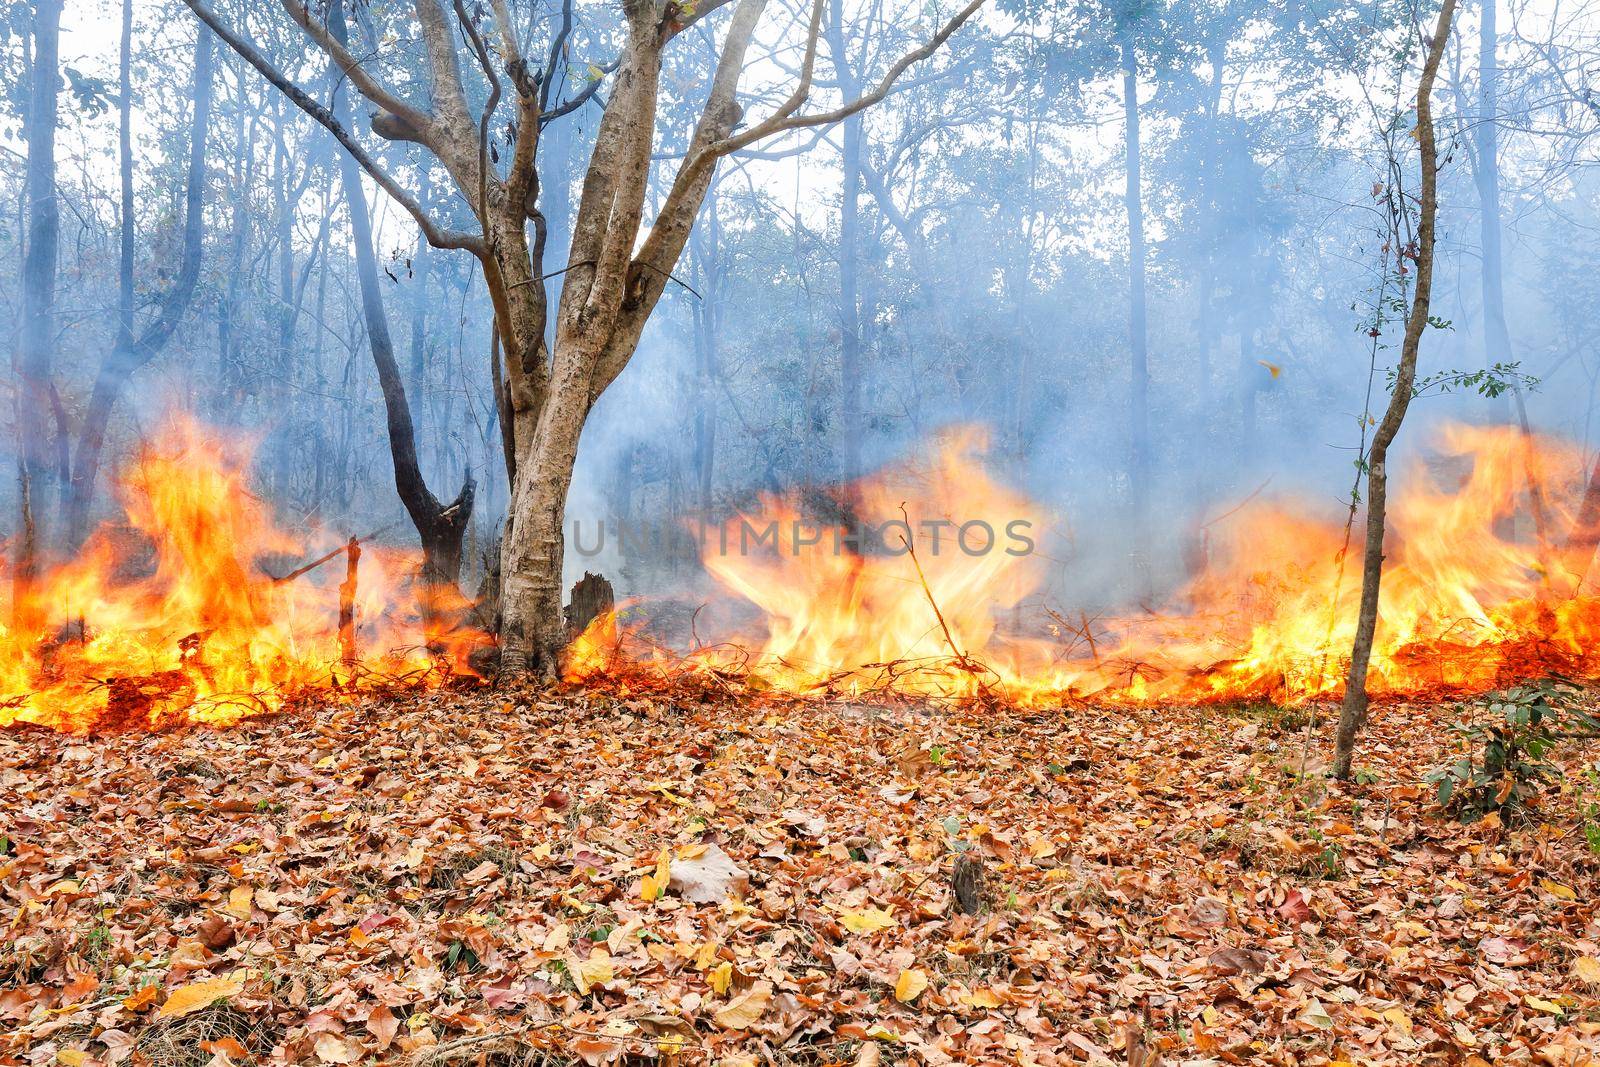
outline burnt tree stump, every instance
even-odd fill
[[[564,622],[570,639],[583,633],[594,619],[613,610],[615,603],[614,592],[610,582],[601,575],[586,571],[582,579],[575,583],[571,590],[569,604],[565,610]]]

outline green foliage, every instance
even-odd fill
[[[1432,390],[1437,394],[1471,390],[1483,397],[1495,398],[1517,387],[1532,391],[1540,386],[1540,378],[1520,372],[1520,360],[1507,363],[1496,362],[1489,367],[1470,372],[1458,370],[1445,371],[1415,380],[1412,397],[1422,396]],[[1392,367],[1388,373],[1388,389],[1392,393],[1397,373]]]
[[[1437,789],[1440,804],[1464,822],[1473,822],[1495,811],[1505,818],[1528,811],[1540,790],[1563,775],[1559,767],[1546,758],[1552,746],[1562,738],[1600,736],[1600,721],[1578,706],[1576,688],[1558,679],[1548,679],[1494,693],[1473,707],[1488,714],[1488,721],[1466,722],[1454,727],[1471,746],[1481,746],[1481,758],[1475,761],[1471,751],[1458,760],[1427,774],[1425,780]]]

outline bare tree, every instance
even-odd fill
[[[593,404],[626,366],[684,248],[718,159],[782,131],[835,124],[882,99],[905,70],[936,52],[984,3],[970,0],[922,45],[890,65],[873,88],[824,111],[803,112],[812,86],[826,0],[812,2],[795,87],[768,116],[740,128],[739,80],[767,0],[710,0],[694,8],[648,0],[621,0],[623,38],[577,206],[550,346],[544,281],[545,223],[539,204],[538,148],[542,127],[588,97],[552,101],[553,75],[574,19],[568,0],[541,70],[530,62],[508,0],[492,0],[484,26],[461,1],[415,0],[413,28],[427,55],[428,102],[422,105],[404,97],[336,39],[325,18],[298,0],[280,0],[286,13],[377,110],[371,129],[386,140],[418,144],[440,161],[477,223],[471,230],[455,230],[432,214],[361,143],[357,135],[200,0],[185,0],[194,12],[293,102],[329,129],[374,181],[409,212],[434,247],[468,250],[478,261],[493,304],[504,375],[500,388],[512,497],[501,553],[501,668],[552,673],[562,644],[561,583],[563,513],[581,431]],[[703,22],[726,6],[733,8],[694,134],[647,233],[644,227],[664,49],[688,26]],[[515,102],[506,161],[497,163],[498,107],[505,96]],[[474,70],[489,94],[481,110],[470,107],[463,69]]]
[[[1367,510],[1360,605],[1348,679],[1337,731],[1333,775],[1340,780],[1349,778],[1356,736],[1365,721],[1368,703],[1366,684],[1376,627],[1383,562],[1387,484],[1386,453],[1396,437],[1413,396],[1420,341],[1430,321],[1437,207],[1438,157],[1430,97],[1450,32],[1457,0],[1444,0],[1429,46],[1416,97],[1416,137],[1420,150],[1420,190],[1418,223],[1415,251],[1416,279],[1402,343],[1400,360],[1390,400],[1367,453]]]

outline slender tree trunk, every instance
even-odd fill
[[[431,642],[439,637],[446,622],[441,613],[440,596],[454,590],[459,577],[463,538],[469,525],[476,486],[469,470],[457,498],[443,506],[427,486],[419,464],[415,430],[384,309],[370,216],[357,162],[347,153],[340,153],[340,163],[345,199],[350,219],[367,339],[382,391],[396,490],[418,533],[423,553],[419,600],[425,631]],[[342,44],[346,33],[342,5],[336,0],[328,24]],[[335,89],[334,113],[348,128],[350,107],[344,92]]]
[[[861,452],[863,428],[861,405],[862,326],[859,285],[859,264],[862,131],[859,117],[844,122],[842,163],[843,171],[839,240],[839,274],[840,286],[838,319],[841,337],[840,362],[840,477],[846,485],[853,484],[861,473]]]
[[[121,216],[119,220],[119,296],[117,342],[118,348],[131,348],[134,341],[134,266],[135,210],[134,171],[131,140],[131,101],[132,93],[131,60],[133,25],[133,0],[123,0],[121,33],[119,53],[119,164]],[[197,35],[208,36],[208,31],[203,27],[197,27]]]
[[[218,370],[214,415],[219,418],[232,411],[239,387],[235,335],[235,321],[240,301],[240,283],[243,270],[243,260],[249,227],[247,211],[250,189],[254,183],[255,139],[256,120],[253,115],[247,125],[244,118],[242,83],[235,126],[237,150],[241,158],[235,168],[235,176],[226,282],[218,308],[217,344]]]
[[[121,226],[120,319],[116,344],[100,365],[77,441],[70,483],[64,504],[67,545],[77,547],[85,537],[106,434],[111,416],[133,374],[158,354],[172,337],[192,301],[202,264],[206,149],[213,94],[213,45],[211,32],[204,26],[197,27],[192,90],[193,108],[185,196],[183,244],[178,274],[171,288],[162,296],[156,317],[136,337],[133,330],[133,247],[135,239],[133,212],[133,166],[126,107],[123,112],[122,147],[123,218]],[[124,57],[128,56],[132,13],[125,10]],[[128,92],[127,66],[123,66],[124,94]]]
[[[860,114],[846,119],[842,128],[842,175],[839,242],[839,295],[838,318],[841,337],[839,423],[840,475],[847,487],[860,478],[863,425],[861,406],[862,344],[863,322],[860,292],[860,207],[863,173],[864,131]],[[842,0],[832,0],[828,39],[845,98],[859,96],[860,88],[847,52],[843,26],[844,14]]]
[[[1199,355],[1197,373],[1199,381],[1199,405],[1208,425],[1211,406],[1212,353],[1218,341],[1218,324],[1214,299],[1218,268],[1218,242],[1225,223],[1220,216],[1220,193],[1218,188],[1221,178],[1219,123],[1227,38],[1218,38],[1210,43],[1207,50],[1212,77],[1205,105],[1205,136],[1201,183],[1206,208],[1215,213],[1205,221],[1207,229],[1198,267],[1198,315]]]
[[[720,380],[720,291],[722,270],[720,250],[721,237],[716,191],[714,186],[707,194],[702,221],[691,236],[703,298],[693,305],[696,367],[693,458],[695,471],[697,523],[702,546],[711,513],[715,469],[717,416],[716,388]]]
[[[1512,351],[1504,305],[1501,213],[1498,154],[1498,79],[1496,9],[1495,0],[1481,0],[1478,113],[1473,128],[1476,167],[1475,176],[1480,205],[1481,277],[1484,329],[1485,366],[1511,360]],[[1507,400],[1494,401],[1503,408]]]
[[[1125,204],[1129,246],[1129,338],[1131,358],[1129,415],[1131,444],[1129,478],[1133,519],[1141,566],[1149,565],[1144,546],[1148,537],[1150,480],[1149,394],[1144,223],[1141,190],[1141,142],[1136,53],[1131,27],[1123,26],[1121,40],[1126,152]]]
[[[57,471],[49,450],[52,380],[55,345],[54,303],[60,226],[56,187],[55,144],[58,113],[61,0],[35,0],[32,28],[33,63],[25,127],[28,152],[24,187],[26,242],[22,268],[22,310],[18,357],[18,418],[22,513],[13,578],[15,621],[19,629],[30,633],[40,622],[33,615],[35,582],[38,574],[37,543],[43,536],[38,528],[40,516],[48,514],[54,492]]]
[[[433,254],[425,236],[419,235],[412,262],[413,282],[410,315],[410,357],[409,380],[410,388],[419,399],[423,396],[423,385],[426,371],[428,306]],[[423,168],[421,199],[424,204],[428,202],[430,188],[426,180],[426,168]]]
[[[1337,730],[1333,775],[1340,780],[1349,779],[1357,734],[1365,721],[1368,703],[1366,684],[1376,628],[1383,563],[1387,482],[1387,451],[1398,433],[1412,397],[1421,337],[1428,327],[1434,257],[1438,160],[1431,106],[1432,89],[1450,31],[1456,0],[1444,0],[1432,38],[1416,96],[1417,138],[1420,148],[1420,202],[1417,241],[1415,288],[1407,320],[1394,389],[1384,415],[1375,432],[1368,454],[1367,509],[1361,596],[1349,676]]]

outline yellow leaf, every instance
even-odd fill
[[[757,982],[748,990],[734,998],[713,1014],[715,1022],[726,1029],[745,1030],[758,1020],[772,1000],[773,987],[771,982],[763,980]]]
[[[919,968],[903,969],[899,976],[895,988],[895,998],[903,1003],[911,1003],[928,987],[929,979],[925,971]]]
[[[1383,1011],[1383,1018],[1408,1037],[1413,1031],[1413,1021],[1403,1008],[1396,1006]]]
[[[840,923],[851,931],[857,933],[871,933],[893,926],[895,922],[893,915],[890,911],[876,907],[871,907],[861,910],[840,912]]]
[[[223,909],[227,914],[241,921],[248,920],[251,914],[254,900],[254,888],[249,886],[237,886],[230,890],[228,902]]]
[[[643,877],[641,884],[641,898],[646,901],[658,900],[666,890],[670,882],[670,851],[664,848],[660,851],[654,873]]]
[[[1572,901],[1576,900],[1577,895],[1575,890],[1571,887],[1548,879],[1544,879],[1539,882],[1541,888],[1552,895],[1565,900]]]
[[[573,958],[569,960],[569,971],[580,993],[586,995],[594,985],[602,985],[613,980],[614,974],[612,960],[607,950],[602,947],[595,947],[591,952],[589,959],[581,962]]]
[[[1278,379],[1282,372],[1282,366],[1265,360],[1258,360],[1256,361],[1269,372],[1270,377],[1274,380]]]
[[[733,967],[731,962],[724,962],[708,971],[707,980],[714,992],[720,995],[726,992],[731,984]]]
[[[1539,1011],[1558,1016],[1565,1014],[1565,1010],[1559,1005],[1547,1000],[1529,994],[1524,996],[1524,1003],[1529,1007]]]
[[[1600,958],[1586,956],[1577,958],[1573,964],[1573,972],[1582,981],[1591,985],[1600,985]]]
[[[80,1067],[88,1059],[85,1051],[64,1049],[57,1052],[57,1061],[67,1067]]]
[[[361,1058],[361,1052],[353,1043],[337,1035],[325,1032],[318,1036],[314,1046],[317,1059],[322,1062],[336,1064],[352,1064]]]
[[[960,996],[961,1002],[970,1007],[989,1009],[1001,1006],[1001,999],[995,991],[989,988],[982,988]]]
[[[237,972],[225,978],[209,979],[190,983],[173,990],[156,1014],[157,1018],[170,1018],[183,1016],[206,1007],[217,1001],[230,998],[244,990],[245,979],[243,972]]]
[[[544,952],[559,953],[566,949],[570,943],[570,927],[565,923],[559,923],[547,933],[541,947]]]
[[[719,948],[716,942],[708,941],[701,944],[694,955],[694,965],[696,970],[705,971],[712,966],[718,956]]]

